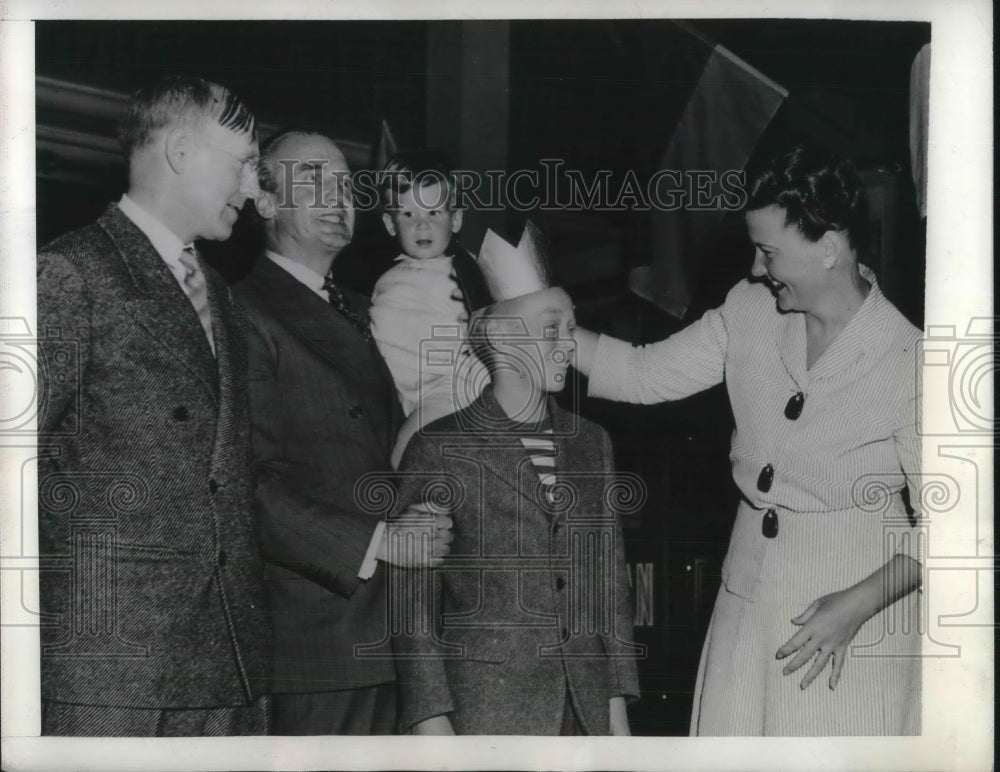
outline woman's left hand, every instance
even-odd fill
[[[795,657],[783,668],[782,675],[789,675],[814,659],[813,663],[800,684],[801,689],[807,688],[832,659],[832,671],[829,682],[829,688],[834,689],[838,683],[846,658],[849,644],[859,629],[876,611],[869,599],[856,587],[823,596],[815,601],[801,614],[790,622],[801,627],[775,654],[779,660],[795,653]]]

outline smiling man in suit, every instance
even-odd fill
[[[176,736],[266,733],[270,713],[265,688],[271,631],[259,559],[259,530],[252,508],[251,459],[246,387],[245,324],[220,277],[200,259],[192,243],[197,239],[227,240],[245,200],[256,195],[257,144],[253,114],[223,86],[192,77],[168,77],[133,94],[121,122],[120,137],[129,165],[129,191],[93,224],[59,238],[39,252],[37,277],[41,392],[39,416],[39,516],[42,576],[42,732],[47,735]]]
[[[259,212],[264,219],[266,249],[234,291],[248,314],[251,417],[266,576],[275,626],[273,734],[392,734],[396,723],[395,673],[392,659],[357,657],[356,647],[377,643],[387,636],[385,571],[380,562],[402,565],[438,564],[449,547],[451,521],[447,515],[426,516],[431,552],[408,556],[387,549],[386,529],[411,527],[405,517],[387,527],[355,488],[370,475],[386,474],[402,415],[394,384],[369,331],[367,298],[332,282],[328,275],[334,260],[352,240],[355,214],[346,159],[331,139],[313,132],[286,131],[268,140],[261,149]]]

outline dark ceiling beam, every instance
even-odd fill
[[[100,185],[109,174],[125,164],[116,135],[117,124],[129,94],[66,80],[36,75],[36,147],[38,159],[35,173],[40,178],[84,184]],[[366,168],[371,164],[372,144],[334,137],[352,169]],[[265,118],[257,123],[259,136],[264,139],[279,130],[279,122]]]

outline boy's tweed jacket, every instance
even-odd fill
[[[610,441],[602,428],[548,402],[557,446],[556,467],[560,487],[553,507],[540,496],[539,479],[518,434],[488,387],[470,407],[429,425],[410,442],[401,462],[398,511],[447,485],[458,498],[452,511],[454,540],[443,566],[430,572],[397,570],[391,588],[402,596],[389,606],[403,610],[414,607],[427,616],[437,641],[419,633],[422,622],[401,616],[394,641],[401,692],[400,729],[405,730],[423,719],[447,713],[457,734],[559,735],[567,692],[587,734],[609,734],[609,697],[638,698],[631,600],[620,527],[611,509],[622,478],[614,475]]]

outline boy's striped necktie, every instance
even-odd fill
[[[556,449],[554,441],[554,433],[550,418],[546,418],[540,424],[537,431],[521,437],[521,442],[528,454],[539,477],[541,488],[546,500],[550,504],[554,504],[554,489],[557,482],[555,461],[556,457]]]

